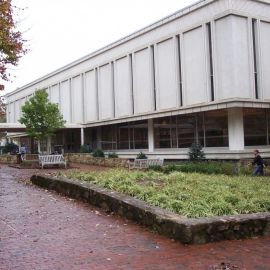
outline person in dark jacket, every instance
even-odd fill
[[[254,170],[252,175],[255,176],[260,175],[258,176],[263,176],[264,174],[264,163],[262,157],[260,155],[258,150],[254,150],[254,155],[255,155],[254,159],[252,163],[252,165],[255,165],[256,166]]]

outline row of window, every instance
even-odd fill
[[[186,148],[190,147],[193,142],[196,141],[200,142],[201,145],[205,147],[224,147],[228,146],[228,136],[227,113],[226,111],[213,111],[215,112],[200,113],[181,116],[165,117],[167,118],[156,119],[154,123],[155,148]]]
[[[170,117],[160,118],[154,120],[154,138],[155,148],[189,148],[194,141],[198,141],[205,147],[224,147],[228,146],[228,138],[227,111],[214,111],[216,112],[211,112]],[[128,149],[148,149],[148,130],[147,121],[140,121],[138,122],[134,122],[116,125],[105,126],[101,128],[101,147],[105,150]]]
[[[175,148],[186,148],[190,147],[192,143],[196,141],[200,142],[203,147],[228,147],[228,118],[226,110],[219,110],[193,114],[160,118],[154,119],[154,145],[156,149]],[[101,146],[103,150],[148,149],[148,126],[147,121],[139,121],[121,124],[105,126],[101,128]],[[245,146],[269,145],[270,141],[270,110],[256,109],[244,109],[244,122]]]
[[[106,150],[127,149],[148,149],[148,126],[147,121],[139,121],[137,122],[133,122],[122,124],[105,126],[101,128],[101,145],[102,149]]]

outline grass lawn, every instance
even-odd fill
[[[141,171],[130,171],[118,169],[111,169],[111,170],[100,172],[81,172],[77,170],[59,173],[65,177],[93,183],[100,186],[136,197],[137,198],[143,200],[152,205],[157,206],[188,217],[203,217],[249,213],[253,213],[270,211],[270,177],[231,176],[221,175],[211,175],[195,173],[190,173],[174,172],[167,174],[159,172],[153,171],[139,172]]]

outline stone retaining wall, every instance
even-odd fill
[[[4,155],[0,155],[0,164],[16,164],[17,162],[17,156],[15,155],[6,154]]]
[[[85,164],[102,166],[111,167],[128,167],[128,161],[127,159],[115,158],[98,158],[92,157],[88,152],[87,154],[83,153],[77,153],[79,154],[73,153],[69,153],[64,155],[68,162]]]
[[[162,234],[186,244],[203,243],[211,242],[229,239],[241,239],[256,236],[270,236],[270,213],[247,214],[245,215],[227,216],[208,218],[189,219],[159,208],[150,206],[144,202],[132,197],[121,194],[120,193],[101,188],[89,183],[82,183],[78,181],[61,178],[57,178],[38,175],[33,175],[31,181],[35,184],[41,187],[57,191],[58,193],[78,199],[125,217],[148,227]]]

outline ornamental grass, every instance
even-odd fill
[[[64,177],[92,183],[97,185],[103,187],[129,195],[144,201],[151,205],[160,207],[181,215],[192,218],[242,214],[252,213],[265,212],[270,210],[270,177],[233,176],[223,175],[209,175],[205,174],[176,172],[166,173],[151,170],[147,171],[130,171],[118,169],[111,169],[111,170],[100,172],[82,172],[78,170],[59,173]]]

